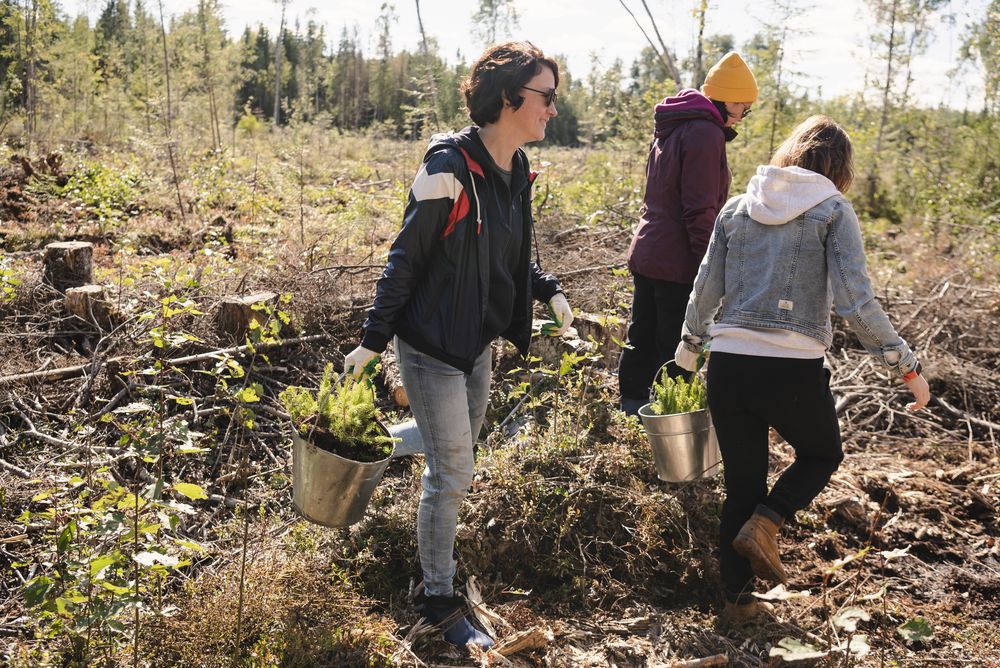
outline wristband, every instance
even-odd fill
[[[922,367],[919,361],[917,361],[914,367],[908,372],[903,375],[904,382],[908,382],[920,374],[922,370]]]

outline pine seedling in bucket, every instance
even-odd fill
[[[700,375],[695,374],[689,384],[684,377],[675,378],[668,376],[665,366],[661,373],[659,381],[654,384],[654,398],[650,406],[651,412],[657,415],[668,415],[698,411],[707,407],[707,396],[706,387]]]
[[[381,420],[381,416],[375,405],[372,385],[369,380],[340,382],[348,375],[334,376],[331,364],[325,368],[317,395],[305,388],[291,386],[278,395],[293,421],[292,450],[293,485],[292,496],[293,506],[306,519],[329,527],[346,527],[361,520],[374,491],[384,472],[392,452],[392,440]]]
[[[700,375],[695,374],[689,383],[684,377],[676,378],[669,377],[664,366],[658,382],[654,383],[652,401],[640,409],[639,413],[650,444],[658,477],[662,480],[670,482],[686,482],[712,476],[718,473],[721,458],[707,406],[707,394],[705,382]]]
[[[320,448],[355,461],[372,462],[387,458],[392,452],[392,438],[388,436],[381,422],[381,414],[375,405],[370,380],[339,382],[332,370],[332,364],[328,364],[325,369],[316,396],[307,388],[292,385],[280,393],[279,398],[300,435]]]

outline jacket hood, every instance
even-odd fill
[[[656,105],[654,109],[654,118],[655,124],[654,137],[659,138],[667,136],[682,122],[694,119],[710,120],[723,129],[724,123],[721,115],[711,100],[697,90],[688,88],[680,90],[676,95],[666,98]]]
[[[750,179],[746,194],[747,212],[753,220],[766,225],[782,225],[829,198],[840,193],[830,180],[821,174],[799,167],[777,167],[769,165],[757,166],[756,174]]]
[[[472,173],[485,177],[486,172],[493,172],[499,177],[500,169],[486,148],[479,136],[479,128],[475,126],[468,126],[460,131],[452,133],[441,133],[432,135],[429,145],[424,157],[425,162],[432,154],[450,147],[460,149],[463,153],[467,166]],[[518,148],[513,157],[513,163],[511,188],[512,194],[516,194],[529,184],[530,178],[527,159],[522,150]]]

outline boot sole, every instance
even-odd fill
[[[733,541],[732,545],[736,552],[750,561],[751,567],[755,575],[764,580],[777,584],[787,584],[787,578],[780,566],[776,567],[768,558],[756,541],[751,538],[747,538],[738,535]]]

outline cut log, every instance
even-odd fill
[[[402,383],[397,360],[392,344],[391,343],[381,357],[381,364],[384,384],[394,404],[397,406],[405,408],[409,406],[409,403],[406,391]]]
[[[276,294],[269,292],[263,292],[244,296],[231,296],[222,298],[217,318],[218,332],[224,337],[228,337],[233,340],[242,340],[248,331],[251,321],[255,321],[263,325],[267,320],[268,316],[266,311],[253,308],[259,304],[269,304],[273,306],[276,298]]]
[[[71,287],[78,287],[92,283],[93,275],[93,244],[87,242],[69,241],[48,244],[45,248],[43,278],[43,282],[62,292]]]
[[[0,376],[0,387],[19,382],[53,382],[83,376],[89,371],[99,371],[103,365],[91,363],[87,364],[4,376]],[[199,354],[166,360],[166,364],[178,366],[213,360],[217,361],[225,355],[235,355],[249,352],[251,348],[248,344],[235,347],[215,350]],[[254,346],[254,350],[269,350],[294,345],[327,340],[327,334],[320,334],[281,340],[273,343],[259,343]],[[131,360],[124,357],[116,357],[104,362],[109,365],[113,362],[121,364]]]
[[[112,305],[105,297],[103,286],[90,284],[77,287],[68,288],[65,292],[64,302],[67,312],[90,324],[95,324],[103,331],[113,330],[119,320]]]

